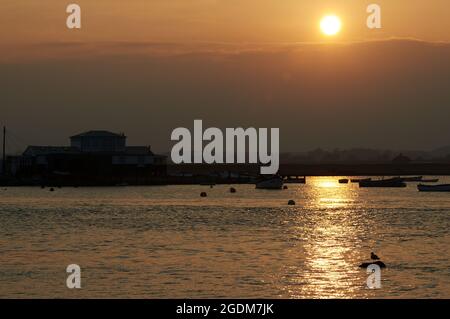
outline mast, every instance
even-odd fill
[[[6,175],[6,126],[3,126],[3,146],[2,151],[3,149],[2,158],[2,173],[5,177]]]

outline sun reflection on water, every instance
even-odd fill
[[[358,276],[358,270],[355,266],[355,250],[357,243],[356,238],[358,234],[357,223],[357,213],[352,206],[357,198],[357,193],[352,184],[339,184],[337,178],[314,178],[309,181],[312,187],[308,188],[308,198],[311,209],[308,223],[299,231],[298,236],[302,237],[307,239],[303,246],[304,252],[304,262],[298,270],[299,281],[298,290],[290,290],[291,297],[336,298],[351,298],[354,294],[354,281]]]

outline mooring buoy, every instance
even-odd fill
[[[385,268],[387,267],[385,263],[381,261],[377,260],[379,261],[371,262],[364,262],[359,265],[360,268],[365,268],[369,267],[369,266],[374,264],[379,266],[381,268]]]

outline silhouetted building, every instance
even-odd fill
[[[166,156],[154,154],[149,146],[126,146],[126,135],[103,131],[90,131],[70,137],[71,146],[28,146],[21,156],[10,160],[11,174],[22,179],[30,179],[37,182],[48,183],[90,185],[139,184],[151,184],[160,182],[159,178],[165,176],[167,171]]]
[[[114,133],[106,131],[89,131],[84,133],[83,133],[70,137],[71,146],[78,149],[83,152],[122,152],[126,150],[126,137],[123,133],[119,134]]]

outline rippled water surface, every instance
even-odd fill
[[[54,191],[38,188],[10,188],[0,190],[0,297],[141,297],[145,298],[212,297],[246,298],[250,297],[291,298],[433,298],[450,298],[450,193],[419,193],[414,182],[405,189],[359,189],[356,184],[339,185],[336,177],[309,178],[307,185],[289,185],[289,190],[277,191],[256,190],[253,185],[235,185],[237,194],[229,193],[229,186],[184,186],[93,188],[61,188]],[[367,259],[374,250],[388,266],[382,273],[382,289],[373,290],[366,289],[366,271],[357,266]],[[82,290],[66,289],[66,266],[73,263],[82,267]],[[287,206],[288,199],[295,199],[297,206]],[[208,198],[199,198],[202,191],[208,192]],[[450,178],[441,178],[441,182],[450,183]]]

